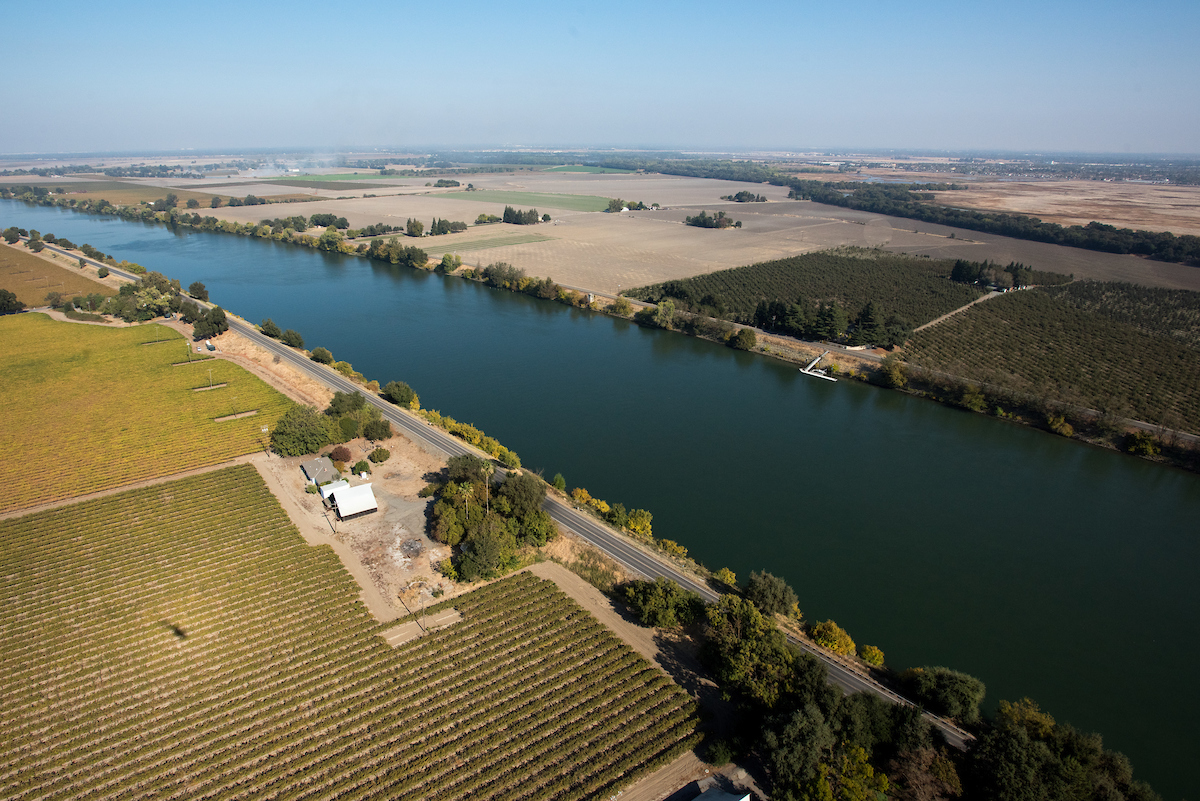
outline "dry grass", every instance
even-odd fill
[[[95,270],[80,270],[75,260],[45,251],[46,257],[33,254],[22,245],[9,245],[5,243],[0,249],[0,287],[13,292],[20,301],[30,308],[43,306],[48,292],[57,291],[68,297],[97,293],[107,296],[115,295],[117,290],[88,277]]]

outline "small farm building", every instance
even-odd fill
[[[328,457],[318,457],[299,465],[310,482],[318,485],[339,479],[339,474]]]
[[[696,797],[695,801],[749,801],[751,797],[749,794],[743,793],[734,794],[726,792],[718,787],[713,786],[700,795]]]
[[[349,482],[345,480],[341,480],[319,487],[319,492],[321,496],[322,500],[327,500],[336,491],[350,486]]]
[[[378,506],[370,484],[364,484],[359,486],[341,488],[333,492],[331,496],[339,518],[344,520],[355,515],[376,511]]]

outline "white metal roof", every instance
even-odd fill
[[[369,483],[354,487],[347,487],[336,490],[332,493],[333,501],[337,508],[339,516],[344,518],[363,512],[377,510],[378,506]]]
[[[334,491],[351,486],[347,480],[339,480],[323,486],[319,487],[319,491],[322,499],[327,499]]]

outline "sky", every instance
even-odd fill
[[[0,154],[254,148],[605,147],[702,150],[816,150],[891,149],[1200,154],[1200,2],[894,2],[539,2],[371,2],[207,3],[55,2],[6,4],[1,86],[6,99]]]

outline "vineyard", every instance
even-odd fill
[[[1200,434],[1200,359],[1195,351],[1170,338],[1158,337],[1096,313],[1085,311],[1041,289],[1011,293],[975,306],[913,336],[907,357],[910,363],[1054,400]]]
[[[265,448],[261,427],[272,425],[292,403],[286,397],[241,368],[223,360],[210,359],[187,364],[188,358],[198,358],[181,335],[163,326],[151,325],[120,329],[55,322],[40,313],[0,317],[0,339],[21,345],[0,351],[0,400],[5,410],[5,425],[0,428],[0,450],[20,460],[21,468],[8,480],[0,511],[53,501],[218,463]],[[256,415],[217,422],[217,418],[253,410]],[[192,391],[211,382],[227,386],[204,392]]]
[[[666,763],[694,743],[696,719],[688,696],[548,582],[524,572],[454,600],[464,621],[392,650],[358,600],[358,590],[330,549],[307,547],[252,467],[238,466],[0,523],[6,617],[0,632],[0,704],[6,729],[0,748],[0,796],[9,799],[124,798],[495,798],[583,799],[610,795],[645,770]]]
[[[795,303],[801,298],[815,308],[817,303],[835,301],[854,315],[869,302],[873,302],[880,318],[894,316],[915,327],[969,303],[981,294],[980,290],[948,280],[954,262],[866,250],[845,248],[834,251],[825,251],[720,271],[691,278],[642,287],[623,293],[633,298],[655,303],[667,296],[682,301],[691,309],[712,308],[728,319],[750,321],[760,301]]]
[[[1151,335],[1167,337],[1200,351],[1200,292],[1139,286],[1123,282],[1078,281],[1062,287],[1046,288],[1045,292],[1076,307],[1131,326]]]

